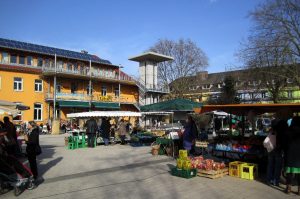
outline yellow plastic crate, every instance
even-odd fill
[[[257,178],[258,174],[258,165],[256,164],[249,163],[245,163],[241,165],[241,178],[244,179],[253,180]]]
[[[183,164],[185,160],[181,159],[177,159],[177,167],[178,169],[182,169],[183,168]]]
[[[230,162],[229,165],[229,175],[232,176],[237,177],[241,177],[241,167],[244,163],[245,162],[237,161],[233,161],[235,162]]]
[[[184,159],[188,157],[188,155],[187,150],[179,150],[179,157],[180,159]]]

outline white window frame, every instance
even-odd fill
[[[33,117],[34,121],[42,121],[43,119],[43,104],[41,103],[34,103],[34,111],[33,109],[34,112]],[[38,112],[40,110],[40,116],[39,114],[37,111],[37,118],[35,118],[35,113],[36,109]],[[40,108],[35,108],[35,105],[39,105],[42,107]],[[39,116],[41,117],[38,117]]]
[[[39,79],[35,79],[34,82],[34,91],[37,92],[43,92],[43,80]],[[36,90],[36,85],[38,85],[38,88],[42,88],[40,90],[38,90],[40,89]],[[40,80],[42,82],[38,83],[36,82],[36,80]]]
[[[23,78],[19,77],[14,77],[13,86],[14,91],[20,92],[23,91]],[[15,84],[15,80],[16,82],[15,78],[21,78],[21,81],[22,82],[17,81],[18,86],[17,84],[17,88],[18,87],[16,90],[14,86]],[[19,86],[21,82],[21,88],[20,90],[19,87]]]
[[[2,54],[1,59],[1,63],[3,63],[8,64],[9,62],[9,54],[6,52],[1,52],[1,56]],[[7,56],[4,56],[5,55]]]
[[[107,96],[107,87],[106,86],[102,86],[101,89],[101,96]],[[103,95],[104,93],[105,90],[105,95]],[[105,88],[105,89],[104,90],[104,88]]]

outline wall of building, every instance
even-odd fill
[[[34,88],[35,84],[35,79],[41,79],[41,77],[37,74],[33,74],[17,72],[5,71],[0,71],[0,83],[1,81],[0,92],[1,100],[4,100],[12,102],[19,102],[25,105],[30,107],[30,110],[22,111],[22,120],[27,121],[33,120],[34,113],[34,103],[38,103],[42,104],[43,109],[42,113],[42,121],[38,121],[39,123],[47,120],[47,105],[44,100],[44,92],[36,92]],[[22,91],[14,91],[14,77],[18,77],[22,78],[23,82],[23,87]],[[45,88],[45,83],[43,86],[43,91]]]

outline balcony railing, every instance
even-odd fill
[[[99,94],[95,94],[91,96],[87,94],[81,93],[57,93],[56,95],[56,99],[59,100],[71,100],[88,101],[93,100],[91,101],[108,102],[114,102],[118,103],[119,101],[122,103],[132,104],[136,104],[137,102],[137,100],[133,97],[135,96],[121,96],[120,98],[116,96],[111,95],[103,96]],[[53,100],[53,93],[46,93],[46,97],[45,95],[46,100]]]
[[[54,67],[49,67],[43,66],[42,70],[44,71],[42,72],[54,72],[66,74],[77,75],[85,76],[89,77],[89,76],[97,78],[119,80],[119,79],[123,81],[134,81],[133,78],[126,74],[122,72],[121,71],[120,78],[118,73],[119,72],[117,72],[113,70],[100,69],[96,69],[92,68],[91,72],[89,69],[90,68],[84,68],[80,70],[73,70],[62,67],[58,67],[57,66],[56,71]]]

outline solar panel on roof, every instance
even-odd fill
[[[42,54],[52,55],[57,54],[58,56],[75,59],[79,59],[87,61],[92,60],[93,62],[100,63],[111,64],[111,62],[107,60],[100,59],[99,57],[88,54],[84,54],[80,52],[78,52],[66,50],[55,48],[39,45],[23,42],[12,40],[11,40],[0,38],[0,47],[23,50],[28,51],[34,52]]]

